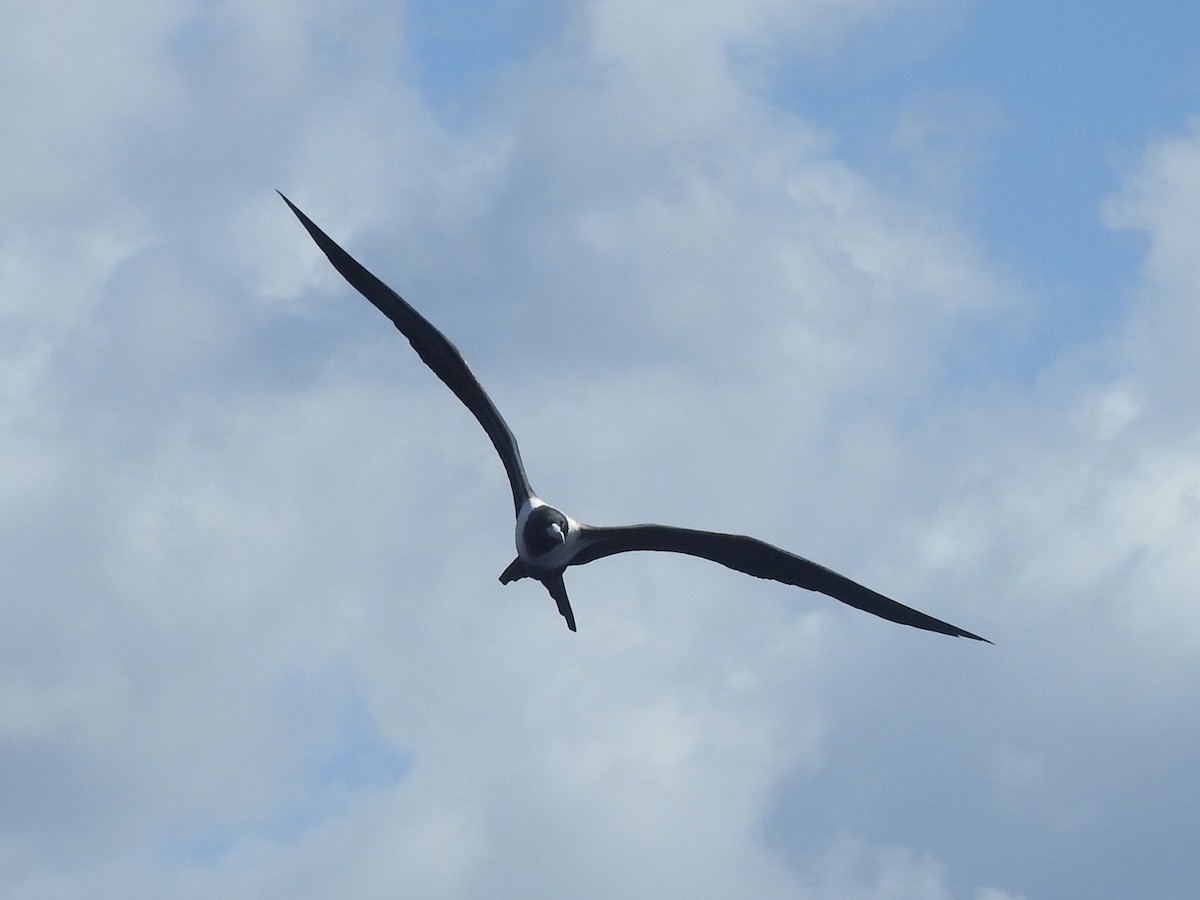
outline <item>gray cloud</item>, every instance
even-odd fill
[[[2,101],[0,274],[5,353],[0,364],[0,567],[8,587],[0,636],[0,870],[5,896],[478,896],[899,897],[1168,896],[1196,879],[1184,836],[1194,832],[1194,742],[1196,526],[1192,228],[1200,144],[1190,129],[1152,143],[1104,212],[1111,226],[1139,230],[1146,247],[1119,329],[1014,381],[995,338],[1038,309],[1039,293],[997,267],[943,198],[897,193],[838,154],[836,134],[768,103],[744,66],[808,26],[829,41],[898,4],[710,4],[654,13],[634,4],[590,4],[550,42],[489,80],[478,106],[456,122],[426,102],[407,68],[406,20],[387,4],[356,4],[127,5],[102,17],[25,14],[0,59],[37,92]],[[570,573],[581,633],[566,634],[545,595],[494,580],[513,554],[502,472],[483,435],[396,335],[331,272],[271,192],[281,187],[460,344],[520,436],[535,485],[577,515],[598,522],[653,519],[750,532],[821,560],[998,641],[994,649],[901,630],[825,600],[684,559],[616,558]]]

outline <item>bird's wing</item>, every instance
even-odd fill
[[[518,513],[522,505],[533,493],[522,463],[517,442],[514,435],[456,347],[440,332],[395,292],[360,264],[318,227],[284,195],[279,193],[336,269],[356,289],[391,320],[433,372],[447,385],[483,426],[503,462],[512,490],[515,509]]]
[[[609,527],[584,526],[580,536],[580,549],[568,565],[580,565],[614,554],[632,551],[660,551],[680,553],[703,558],[756,577],[773,580],[822,593],[864,611],[901,624],[948,635],[990,642],[986,639],[899,603],[816,563],[751,537],[650,524]]]

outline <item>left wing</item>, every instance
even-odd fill
[[[453,392],[483,426],[503,462],[511,487],[516,513],[533,492],[523,466],[515,436],[455,346],[440,332],[394,291],[367,270],[330,238],[285,196],[280,192],[281,196],[334,266],[345,279],[394,323],[427,365]]]
[[[930,631],[992,643],[986,639],[899,603],[821,565],[752,537],[651,524],[611,527],[583,526],[580,536],[581,549],[567,565],[580,565],[618,553],[636,551],[657,551],[681,553],[706,559],[747,574],[819,592],[864,611],[894,622]]]

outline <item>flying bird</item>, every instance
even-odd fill
[[[548,504],[536,495],[525,472],[515,436],[455,346],[401,297],[348,254],[280,192],[282,198],[341,275],[396,325],[429,368],[444,382],[482,425],[503,463],[511,489],[516,518],[515,533],[517,557],[499,576],[503,585],[524,578],[535,578],[546,588],[571,631],[576,631],[576,622],[563,579],[565,569],[628,551],[666,551],[704,558],[743,573],[822,593],[856,608],[894,622],[948,635],[986,642],[984,638],[899,603],[821,565],[752,537],[653,524],[607,527],[588,526]]]

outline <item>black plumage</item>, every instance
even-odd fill
[[[815,591],[890,621],[930,631],[982,641],[986,639],[904,605],[816,563],[751,537],[652,524],[597,528],[577,521],[538,499],[526,475],[515,436],[455,346],[408,303],[343,250],[285,196],[280,194],[341,275],[394,323],[430,369],[452,390],[484,428],[502,461],[508,477],[517,518],[516,529],[517,558],[500,575],[502,584],[528,577],[540,580],[554,600],[571,631],[577,628],[563,579],[564,569],[623,552],[642,551],[674,552],[703,558],[750,575]]]

